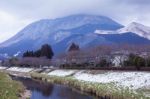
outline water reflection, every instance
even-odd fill
[[[21,81],[28,89],[32,91],[32,95],[30,99],[93,99],[93,97],[91,96],[85,95],[73,90],[70,88],[59,85],[54,85],[42,82],[36,81],[30,80],[32,79],[18,78],[13,78],[13,79]]]

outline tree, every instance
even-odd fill
[[[78,47],[80,46],[74,43],[72,43],[71,46],[70,46],[68,51],[70,52],[71,51],[79,51],[80,48]]]
[[[99,63],[96,64],[96,67],[108,67],[112,65],[112,64],[113,63],[108,60],[104,58],[100,60]]]
[[[143,66],[145,66],[145,60],[141,57],[135,57],[134,62],[134,64],[138,71],[139,70],[141,70],[139,69]]]
[[[35,51],[26,51],[23,55],[23,57],[43,57],[44,56],[50,59],[54,56],[54,54],[50,45],[46,44],[42,45],[41,49],[38,50],[34,52]]]
[[[147,61],[146,64],[147,62],[146,66],[150,67],[150,58],[149,56],[146,60]]]
[[[34,56],[34,52],[32,51],[26,51],[23,55],[23,57],[33,57]]]
[[[29,56],[29,52],[27,50],[24,54],[23,52],[23,57],[28,57]]]
[[[135,66],[137,70],[141,70],[139,69],[143,66],[145,66],[146,62],[145,64],[145,59],[139,56],[134,54],[130,54],[128,60],[127,60],[123,63],[128,66]]]
[[[41,55],[39,56],[45,56],[50,59],[52,58],[54,54],[50,45],[46,44],[44,44],[43,46],[42,44],[41,51]]]
[[[29,55],[30,57],[34,57],[34,52],[33,51],[29,51]]]
[[[40,57],[41,55],[41,50],[38,50],[34,52],[34,57]]]
[[[18,59],[15,57],[13,57],[9,59],[10,66],[11,65],[17,65],[18,63]]]

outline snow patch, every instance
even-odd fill
[[[7,69],[8,71],[21,72],[28,73],[26,72],[30,72],[34,69],[32,68],[25,68],[15,67],[11,67]]]
[[[70,36],[70,33],[69,32],[65,32],[59,31],[61,32],[55,33],[54,38],[55,41],[58,42],[59,42],[66,38]]]
[[[100,34],[117,34],[117,32],[115,31],[101,30],[95,30],[95,32],[93,33]]]
[[[105,83],[115,83],[120,86],[132,88],[130,89],[136,89],[145,87],[150,86],[150,73],[146,72],[111,72],[100,74],[92,75],[94,74],[83,73],[79,72],[81,73],[76,73],[74,76],[76,79],[86,81],[92,82]]]
[[[0,66],[0,70],[3,70],[7,68],[8,67],[4,67]]]
[[[63,77],[71,75],[75,73],[77,71],[75,70],[55,70],[49,73],[48,74],[48,75],[55,76],[62,76]]]
[[[20,55],[19,54],[22,52],[18,51],[17,53],[12,56],[16,57]]]

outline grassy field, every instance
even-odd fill
[[[20,93],[23,93],[24,89],[23,85],[19,82],[15,81],[12,80],[7,74],[0,72],[0,99],[19,99],[20,95]]]

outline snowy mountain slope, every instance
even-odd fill
[[[22,52],[22,53],[27,50],[36,50],[42,46],[40,45],[47,43],[51,45],[53,50],[55,54],[58,54],[67,50],[68,46],[73,42],[79,44],[80,48],[84,48],[103,44],[116,44],[120,43],[139,44],[150,44],[150,42],[148,39],[141,37],[133,32],[123,31],[126,27],[123,26],[118,23],[107,17],[102,16],[86,15],[72,15],[74,16],[63,17],[65,18],[60,18],[52,20],[46,19],[48,20],[42,20],[32,23],[26,27],[18,33],[13,37],[1,44],[0,45],[0,53],[7,53],[10,55],[14,55],[18,52]],[[124,34],[121,33],[123,32]]]
[[[95,46],[102,45],[107,44],[105,45],[116,44],[132,44],[136,45],[143,44],[150,44],[150,41],[149,40],[139,36],[136,34],[129,32],[128,33],[118,34],[100,34],[90,33],[85,35],[81,34],[75,34],[71,36],[70,36],[58,43],[53,46],[54,50],[57,52],[66,51],[68,46],[73,42],[77,43],[81,48],[85,48]]]
[[[85,35],[89,33],[93,33],[96,29],[109,30],[116,30],[122,28],[123,26],[109,18],[104,16],[85,15],[73,15],[71,16],[65,17],[52,20],[47,19],[45,20],[41,20],[30,24],[18,33],[13,37],[1,44],[0,45],[0,53],[4,53],[6,52],[10,54],[13,54],[20,51],[20,52],[24,52],[26,50],[34,50],[39,48],[42,44],[47,43],[51,44],[54,49],[57,48],[61,49],[61,47],[56,47],[58,45],[56,44],[61,44],[62,41],[65,41],[65,39],[71,39],[67,41],[71,42],[72,39],[71,38],[74,38],[74,34],[81,34]],[[90,43],[90,37],[86,36],[83,38],[86,38],[86,42],[89,40]]]
[[[118,32],[116,31],[104,30],[95,30],[95,32],[93,33],[100,34],[118,34]]]
[[[135,33],[140,36],[145,38],[150,39],[150,27],[146,26],[143,25],[135,22],[132,22],[132,23],[125,27],[118,30],[117,32],[119,33],[123,33],[130,32]]]
[[[115,30],[120,28],[123,27],[123,26],[108,18],[103,16],[84,15],[72,15],[74,16],[63,17],[65,18],[60,18],[52,20],[46,19],[48,20],[42,20],[35,22],[31,24],[26,27],[16,35],[5,42],[1,44],[0,43],[0,47],[5,47],[10,45],[22,41],[20,40],[28,39],[37,40],[49,37],[51,34],[56,32],[60,30],[68,30],[78,28],[85,25],[90,24],[90,26],[101,29]],[[87,30],[87,27],[86,28]]]
[[[150,40],[147,39],[137,35],[137,34],[130,32],[125,32],[127,33],[119,34],[100,34],[98,35],[102,37],[106,39],[104,40],[111,42],[115,44],[136,44],[134,45],[138,44],[136,45],[143,44],[150,44]]]

